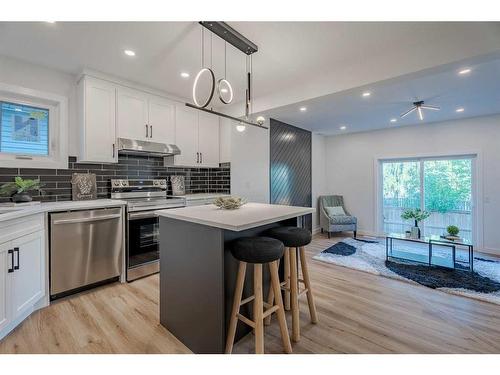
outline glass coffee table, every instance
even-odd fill
[[[395,259],[410,261],[412,262],[449,268],[456,268],[457,261],[456,252],[457,248],[462,249],[466,249],[468,253],[468,258],[465,262],[461,260],[457,263],[464,263],[468,265],[468,270],[473,272],[473,261],[474,257],[473,250],[473,244],[466,240],[462,239],[458,241],[449,240],[438,236],[433,236],[423,237],[419,239],[409,238],[402,234],[397,234],[391,233],[386,236],[386,260]],[[415,246],[409,246],[405,249],[395,249],[394,242],[404,241],[415,244]],[[440,257],[438,253],[443,253],[444,249],[449,249],[451,252],[451,260],[447,257]],[[422,244],[419,248],[418,244]]]

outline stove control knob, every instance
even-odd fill
[[[124,187],[128,187],[128,181],[124,180],[121,180],[121,186]]]
[[[119,187],[120,185],[120,181],[118,180],[114,180],[113,183],[113,187]]]

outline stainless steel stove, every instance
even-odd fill
[[[131,281],[151,274],[159,272],[159,222],[156,210],[185,207],[185,199],[167,196],[167,181],[163,179],[144,180],[140,179],[111,179],[111,199],[127,200],[127,228],[126,232],[127,240],[127,281]]]

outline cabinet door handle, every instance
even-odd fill
[[[152,124],[151,126],[150,124],[150,138],[154,137],[153,136]]]
[[[148,124],[145,125],[146,129],[146,138],[149,138],[148,129]]]
[[[199,152],[196,153],[197,155],[196,163],[199,163]]]
[[[115,143],[113,143],[112,146],[112,157],[115,158]]]
[[[204,154],[200,153],[200,163],[203,163],[202,155]]]
[[[8,273],[10,273],[14,272],[14,251],[13,249],[9,249],[8,252],[9,255],[11,255],[11,261],[12,267],[10,268],[8,268]]]
[[[13,250],[13,253],[17,253],[17,265],[14,264],[14,255],[12,256],[13,262],[13,269],[15,270],[19,270],[20,268],[19,253],[20,255],[19,247],[15,247]]]

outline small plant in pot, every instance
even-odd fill
[[[28,192],[35,191],[41,191],[42,184],[41,184],[39,179],[34,180],[28,179],[24,179],[19,176],[16,176],[14,182],[10,182],[3,184],[0,188],[0,195],[5,196],[9,196],[13,202],[19,203],[24,202],[28,202],[32,201],[32,197]]]
[[[454,238],[459,238],[458,235],[460,231],[458,227],[453,225],[451,225],[447,227],[447,232],[449,237]]]
[[[430,212],[421,210],[422,209],[416,208],[418,209],[409,209],[405,210],[401,216],[402,219],[407,220],[414,220],[414,226],[413,230],[416,234],[415,238],[420,238],[421,236],[421,231],[418,225],[419,222],[424,220],[428,218],[430,216]]]

